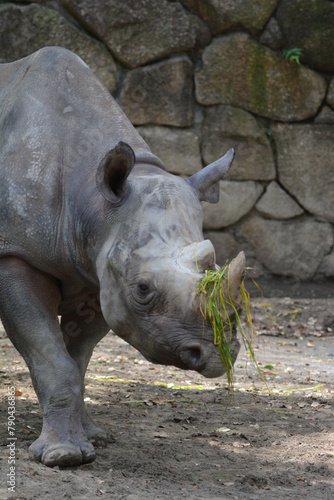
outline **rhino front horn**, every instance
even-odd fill
[[[245,255],[242,250],[235,259],[230,263],[229,268],[229,292],[230,296],[234,301],[238,300],[240,289],[243,281],[245,277],[245,265],[246,267]]]
[[[229,170],[235,155],[234,149],[232,147],[225,155],[213,163],[207,166],[189,178],[187,181],[197,194],[200,201],[204,201],[212,203],[219,203],[219,182],[226,174]]]

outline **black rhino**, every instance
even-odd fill
[[[168,173],[131,124],[108,92],[81,59],[69,51],[58,47],[48,47],[16,62],[0,65],[0,152],[1,183],[0,192],[0,303],[1,319],[8,335],[27,363],[43,414],[42,434],[30,447],[30,457],[47,465],[75,465],[95,460],[94,444],[106,444],[107,436],[88,416],[83,400],[85,372],[95,345],[110,329],[135,347],[150,361],[195,370],[207,377],[217,377],[225,372],[209,323],[203,329],[203,319],[195,312],[194,303],[196,288],[205,271],[216,267],[214,249],[210,241],[203,240],[201,201],[218,202],[219,182],[229,169],[234,154],[232,149],[222,158],[186,180]],[[242,252],[230,265],[231,293],[237,300],[245,266],[244,256]],[[233,357],[237,356],[240,344],[235,336],[232,347]]]

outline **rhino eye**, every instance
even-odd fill
[[[141,279],[138,284],[138,289],[141,295],[146,295],[148,294],[150,290],[150,286],[148,281],[145,279]]]
[[[157,297],[157,291],[152,283],[150,283],[147,279],[143,278],[137,283],[136,288],[136,292],[134,296],[136,303],[142,306],[149,306],[147,305],[153,306]]]
[[[133,306],[135,307],[139,305],[140,309],[143,305],[144,307],[148,306],[153,307],[158,296],[157,290],[152,282],[145,278],[142,278],[132,285],[132,298],[134,299]]]

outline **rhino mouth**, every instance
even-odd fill
[[[175,366],[184,370],[192,370],[199,371],[205,368],[205,365],[201,366],[201,352],[199,348],[194,347],[181,351],[180,356],[178,357],[170,356],[158,357],[154,357],[148,354],[142,352],[142,354],[146,360],[154,364],[167,365],[171,365]]]
[[[182,346],[179,351],[178,354],[166,353],[160,356],[153,356],[144,352],[141,353],[149,362],[162,365],[172,365],[184,370],[192,370],[197,372],[207,378],[214,378],[223,375],[226,371],[220,356],[218,346],[208,343],[199,342]],[[236,340],[233,350],[233,358],[236,359],[240,346],[239,342]]]

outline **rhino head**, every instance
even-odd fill
[[[105,220],[109,223],[105,238],[96,262],[97,274],[99,278],[101,307],[105,319],[114,332],[136,348],[151,362],[195,370],[207,377],[217,377],[225,372],[211,326],[199,313],[197,290],[206,270],[218,269],[215,260],[215,252],[211,241],[203,239],[202,229],[203,217],[200,201],[219,202],[219,180],[227,173],[235,153],[231,149],[225,156],[186,180],[166,172],[161,166],[153,165],[147,154],[135,156],[128,144],[120,143],[100,164],[97,175],[97,187],[105,199]],[[242,251],[229,267],[230,285],[229,292],[234,300],[238,301],[245,268],[245,259]],[[236,359],[240,346],[234,325],[231,348],[232,358]],[[234,311],[230,310],[231,320],[235,322]]]

